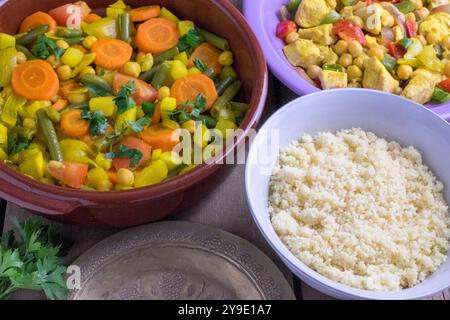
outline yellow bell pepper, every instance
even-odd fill
[[[2,33],[0,33],[0,49],[3,49],[9,47],[15,47],[16,41],[15,37],[8,34]]]
[[[416,38],[412,38],[411,40],[412,42],[409,46],[407,51],[405,55],[404,56],[405,59],[415,58],[417,56],[421,53],[423,49],[423,45],[421,41],[420,40]]]
[[[98,190],[103,188],[105,184],[105,181],[109,181],[108,175],[107,175],[106,171],[102,168],[93,168],[88,172],[87,177],[87,182],[88,186],[90,186]]]
[[[7,138],[8,136],[7,131],[7,127],[0,123],[0,147],[6,146],[7,144]]]
[[[0,87],[5,87],[10,84],[10,82],[13,70],[15,68],[17,59],[17,51],[15,47],[8,47],[6,48],[0,49]]]
[[[117,38],[117,32],[116,19],[114,18],[108,17],[96,21],[90,24],[84,25],[83,27],[83,31],[89,35],[95,36],[99,39],[110,38]]]
[[[20,162],[19,167],[20,172],[31,177],[32,177],[37,180],[43,178],[45,173],[45,162],[44,157],[42,152],[35,148],[31,156],[27,157],[24,161]]]
[[[83,51],[80,50],[76,48],[69,47],[65,52],[61,58],[61,60],[64,64],[69,66],[72,68],[74,68],[80,64],[83,59],[84,55]]]
[[[161,116],[163,120],[168,120],[170,119],[170,115],[177,107],[177,102],[175,98],[167,97],[163,99],[162,100],[160,106],[161,112]]]
[[[167,9],[168,8],[162,7],[160,13],[160,18],[164,18],[171,21],[178,23],[180,20],[179,18],[175,16],[172,12]]]
[[[59,144],[62,155],[64,161],[75,162],[90,164],[97,167],[97,164],[89,157],[92,156],[92,151],[89,146],[85,143],[79,140],[71,139],[65,139],[61,141],[60,140]]]
[[[162,154],[162,149],[154,149],[152,152],[152,156],[151,160],[154,161],[158,160],[158,158],[159,160]]]
[[[112,165],[112,160],[110,159],[106,159],[104,154],[102,153],[98,153],[95,159],[95,163],[100,167],[106,170],[110,170]]]
[[[8,159],[8,156],[4,150],[5,149],[0,148],[0,161],[4,161]]]
[[[29,105],[25,107],[26,114],[29,116],[27,117],[36,118],[36,112],[41,109],[47,108],[47,107],[51,106],[51,102],[45,100],[41,101],[35,100],[37,101],[34,101]]]
[[[185,173],[189,172],[197,167],[197,165],[190,165],[188,166],[182,170],[180,171],[179,175],[185,174]]]
[[[182,36],[191,30],[195,28],[195,25],[193,21],[186,20],[184,21],[180,21],[178,24],[179,31],[181,35]]]
[[[74,68],[71,74],[71,78],[75,78],[79,73],[94,62],[96,55],[95,53],[90,53],[84,55],[81,61],[76,68]]]
[[[116,121],[115,124],[115,129],[118,131],[122,131],[127,125],[127,123],[132,123],[136,121],[137,117],[137,109],[138,108],[134,107],[121,114],[117,115]],[[129,129],[128,128],[127,133],[131,133],[132,131],[133,130]]]
[[[89,105],[90,111],[102,111],[106,117],[110,117],[113,116],[116,110],[116,105],[114,99],[116,98],[113,96],[108,96],[106,97],[99,97],[91,98],[89,102]]]
[[[1,117],[0,119],[5,123],[10,126],[15,126],[15,125],[17,121],[17,114],[19,109],[23,107],[27,100],[15,94],[11,94],[8,98],[4,106],[2,112]]]
[[[222,119],[220,119],[217,123],[215,128],[219,130],[221,133],[224,138],[225,136],[225,141],[226,139],[227,141],[237,128],[237,126],[233,121]]]
[[[169,151],[167,152],[163,152],[160,157],[159,159],[163,161],[167,166],[169,171],[171,171],[178,167],[182,164],[182,159],[179,154],[173,151]]]
[[[421,53],[417,55],[417,59],[428,69],[432,71],[441,72],[442,72],[443,66],[443,65],[437,56],[434,47],[431,45],[429,45],[424,47]]]
[[[186,65],[182,61],[178,60],[174,60],[171,67],[170,74],[172,78],[172,79],[176,80],[180,78],[185,77],[188,73],[188,71]]]
[[[414,58],[401,58],[397,60],[397,63],[400,65],[408,65],[414,68],[416,68],[420,67],[421,63],[418,59]]]
[[[106,12],[107,17],[114,18],[116,18],[121,14],[126,12],[126,8],[127,8],[126,4],[121,0],[120,0],[116,2],[107,7]]]
[[[167,178],[168,173],[168,169],[166,163],[161,160],[156,160],[148,166],[142,170],[136,173],[135,178],[135,184],[134,182],[135,187],[143,187],[152,185],[161,182]]]
[[[180,53],[174,57],[174,60],[177,60],[183,62],[184,65],[187,65],[188,63],[188,58],[189,60],[187,53],[184,51]]]

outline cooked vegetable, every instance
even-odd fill
[[[161,9],[159,5],[150,5],[152,6],[147,6],[134,9],[131,10],[129,14],[132,22],[139,22],[148,20],[154,18],[158,17],[160,15]]]
[[[157,65],[165,61],[175,59],[173,58],[179,54],[179,52],[178,47],[174,47],[170,49],[169,49],[166,51],[154,56],[153,59],[153,64],[156,65]]]
[[[140,25],[139,26],[137,32],[135,41],[137,46],[141,51],[148,52],[155,54],[161,53],[169,49],[174,47],[177,43],[180,35],[177,24],[169,20],[161,18],[153,18]]]
[[[119,36],[120,40],[127,42],[129,42],[130,38],[130,14],[128,13],[123,13],[118,16],[118,20]]]
[[[20,33],[24,33],[28,32],[37,27],[44,25],[48,26],[48,32],[52,33],[52,34],[56,33],[57,22],[48,14],[43,12],[37,12],[25,18],[21,24],[19,30]]]
[[[126,62],[130,61],[132,54],[133,49],[130,45],[123,41],[115,39],[101,39],[94,43],[90,50],[95,54],[95,62],[97,65],[106,69],[110,69],[112,70],[121,68]]]
[[[207,31],[200,28],[196,28],[202,36],[205,40],[205,41],[219,49],[223,51],[228,51],[230,48],[228,40],[227,40]]]
[[[44,35],[49,30],[49,26],[45,25],[40,25],[36,27],[29,31],[25,34],[21,36],[16,39],[16,44],[21,45],[27,45],[35,41],[39,35]]]
[[[218,49],[207,43],[204,43],[197,47],[193,52],[189,59],[187,67],[195,67],[194,61],[199,60],[207,67],[213,68],[215,74],[219,74],[222,70],[222,66],[219,62],[219,57],[221,53]]]
[[[197,29],[194,28],[189,30],[179,39],[178,46],[179,50],[182,51],[188,50],[196,47],[201,44],[204,40],[203,36],[202,35]]]
[[[119,170],[123,168],[129,168],[134,169],[139,167],[143,165],[149,161],[151,156],[151,147],[146,143],[143,140],[130,136],[124,138],[118,146],[116,151],[109,153],[105,154],[105,158],[109,159],[113,159],[113,165],[116,170]]]
[[[103,79],[100,77],[94,74],[84,74],[81,78],[81,83],[85,85],[88,89],[91,94],[95,96],[104,96],[108,94],[112,94],[113,92],[111,87],[108,82]]]
[[[57,135],[54,127],[52,121],[48,117],[45,110],[41,109],[36,113],[38,121],[39,126],[46,139],[48,149],[50,153],[51,159],[57,161],[62,161],[63,159],[62,154],[60,149]]]
[[[82,136],[87,134],[90,126],[89,122],[81,118],[82,110],[76,109],[71,109],[62,113],[60,127],[61,125],[61,132],[65,135],[69,137],[78,138]]]
[[[195,101],[195,100],[199,94],[206,98],[206,110],[209,110],[217,99],[217,91],[215,87],[214,83],[211,79],[204,75],[200,74],[193,74],[176,80],[171,89],[171,93],[172,97],[176,98],[177,102],[180,103],[187,101]]]
[[[14,68],[16,64],[16,55],[17,51],[16,51],[15,47],[8,47],[0,49],[0,67],[2,71],[0,74],[0,87],[4,87],[8,85],[10,83]]]

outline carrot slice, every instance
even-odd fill
[[[89,24],[102,19],[102,17],[94,13],[92,13],[88,14],[84,19],[84,23],[85,22]]]
[[[222,52],[216,48],[208,43],[203,43],[196,48],[193,52],[188,61],[188,67],[190,68],[195,66],[193,62],[197,59],[199,59],[205,64],[209,67],[213,68],[216,74],[220,74],[222,70],[222,66],[219,62],[219,56]]]
[[[161,111],[160,104],[158,104],[155,108],[154,112],[152,116],[151,122],[152,124],[156,124],[160,122],[161,120]]]
[[[166,151],[172,151],[175,146],[180,142],[180,135],[178,130],[173,130],[165,127],[161,124],[156,124],[146,129],[140,133],[140,137],[146,142],[154,149],[161,149],[165,152]]]
[[[61,119],[60,124],[61,132],[66,136],[76,138],[84,136],[88,134],[89,126],[89,121],[81,119],[82,110],[76,109],[71,109],[61,114]]]
[[[31,60],[17,66],[13,71],[11,83],[14,92],[23,97],[30,100],[49,100],[57,94],[59,89],[59,82],[57,74],[49,63],[43,60]]]
[[[199,94],[203,95],[206,99],[206,110],[210,109],[216,100],[218,96],[216,88],[213,81],[208,77],[202,74],[192,74],[187,76],[177,79],[173,85],[171,89],[171,96],[177,99],[177,103],[182,103],[188,101],[195,101]]]
[[[52,106],[56,111],[60,111],[67,107],[68,103],[67,100],[62,99],[58,99]]]
[[[131,46],[127,43],[123,41],[115,39],[106,38],[106,39],[97,40],[91,48],[91,52],[96,53],[95,64],[106,69],[111,70],[119,69],[128,62],[131,58],[133,50]]]
[[[156,90],[149,84],[142,80],[129,76],[119,73],[115,73],[113,80],[113,91],[116,95],[119,92],[123,85],[124,85],[130,81],[134,81],[134,87],[135,89],[132,95],[131,95],[137,105],[141,105],[144,102],[153,102],[157,98],[158,94]]]
[[[150,160],[152,147],[142,140],[132,136],[127,136],[122,140],[121,144],[132,149],[139,150],[143,155],[137,167],[132,169],[138,168],[146,163]],[[115,158],[112,163],[114,167],[117,171],[122,168],[126,168],[129,169],[131,162],[130,158]]]
[[[141,24],[138,28],[135,40],[136,45],[141,51],[156,54],[163,52],[177,45],[180,35],[178,26],[175,22],[162,18],[153,18]]]
[[[129,15],[130,13],[130,18],[132,22],[146,21],[147,20],[158,17],[160,14],[160,6],[158,5],[152,5],[150,6],[146,6],[130,10]]]
[[[70,92],[71,91],[75,90],[75,89],[80,87],[80,85],[73,81],[70,81],[62,86],[59,91],[59,94],[62,98],[67,99]]]
[[[24,33],[30,31],[30,30],[42,25],[48,25],[49,29],[47,31],[53,34],[56,33],[57,24],[56,20],[49,15],[49,14],[39,11],[25,18],[21,24],[19,30],[20,33]]]

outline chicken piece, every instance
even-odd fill
[[[401,27],[397,25],[396,25],[392,28],[394,35],[394,41],[397,42],[406,37]]]
[[[299,29],[298,33],[300,38],[312,40],[314,42],[321,45],[328,46],[333,44],[337,41],[337,37],[335,35],[332,30],[334,26],[331,24],[321,25],[316,27],[304,29]]]
[[[361,8],[355,11],[354,15],[358,16],[363,19],[364,24],[363,29],[371,33],[372,34],[376,35],[380,34],[382,27],[381,19],[384,10],[382,6],[375,2],[374,4]]]
[[[310,65],[319,65],[323,59],[323,55],[321,51],[318,46],[314,44],[311,40],[300,39],[284,47],[284,52],[288,60],[293,66],[306,68]]]
[[[322,70],[319,75],[319,79],[323,90],[328,90],[326,89],[346,88],[348,82],[347,73],[343,72],[334,71],[328,70]]]
[[[364,88],[373,89],[393,93],[395,89],[399,86],[399,82],[393,78],[393,76],[389,73],[381,62],[375,57],[371,57],[370,59],[365,60],[364,64],[365,70],[364,72],[363,83],[362,82]]]
[[[401,95],[420,104],[424,104],[430,101],[434,92],[435,85],[443,79],[442,75],[438,73],[434,73],[424,69],[419,69],[414,72],[413,76],[406,87],[404,89]]]
[[[300,26],[304,28],[309,28],[319,26],[322,20],[327,16],[330,11],[336,7],[336,0],[302,0],[297,11],[295,18],[295,22]]]
[[[321,63],[326,64],[336,64],[339,58],[337,54],[329,47],[327,46],[317,45],[322,55],[322,59]]]
[[[437,38],[439,42],[441,41],[450,34],[450,14],[445,12],[441,12],[429,15],[419,26],[419,33],[425,37],[430,33],[433,33],[438,36]]]

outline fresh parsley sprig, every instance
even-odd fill
[[[108,121],[103,112],[98,110],[92,112],[87,110],[86,110],[81,113],[81,119],[88,120],[90,123],[90,134],[95,137],[99,136],[104,135],[109,125]]]
[[[119,145],[116,152],[109,152],[105,154],[105,158],[107,159],[124,158],[129,158],[131,162],[130,163],[130,167],[135,169],[138,165],[143,156],[142,152],[136,149],[131,148],[126,146],[122,144],[119,144]]]
[[[121,114],[136,106],[135,102],[131,96],[132,94],[135,90],[135,84],[133,80],[129,80],[126,84],[122,86],[119,92],[114,100],[117,106],[117,110],[118,114]]]
[[[55,55],[56,59],[60,59],[60,57],[64,54],[65,50],[57,46],[55,41],[43,35],[39,35],[35,44],[31,49],[32,53],[37,57],[46,60],[51,54]]]
[[[208,67],[201,59],[197,58],[195,59],[194,60],[194,64],[199,71],[203,73],[205,71],[209,68]]]
[[[204,42],[204,38],[200,32],[196,29],[194,28],[185,33],[180,39],[178,43],[178,48],[180,52],[192,49]]]
[[[191,119],[197,120],[201,113],[206,110],[206,98],[202,94],[198,94],[195,102],[191,101],[186,101],[180,105],[178,109],[174,111],[170,114],[171,119],[178,122],[183,123]]]

